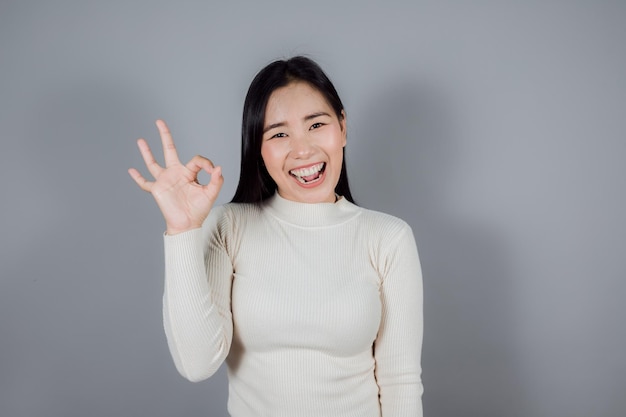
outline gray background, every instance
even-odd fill
[[[302,2],[78,1],[1,1],[0,6],[0,177],[2,184],[0,227],[0,415],[9,417],[132,416],[225,416],[227,390],[224,371],[204,383],[192,384],[178,376],[170,359],[161,325],[163,221],[151,197],[138,189],[125,171],[131,166],[144,168],[134,142],[141,135],[157,145],[156,118],[168,120],[185,161],[199,152],[223,165],[226,181],[220,202],[231,199],[238,176],[240,120],[244,94],[255,72],[274,59],[304,53],[319,61],[337,85],[348,113],[348,164],[354,194],[361,205],[401,216],[412,225],[420,248],[425,278],[424,405],[426,416],[616,417],[626,415],[626,367],[625,284],[626,66],[626,1],[507,1],[343,2],[322,0]]]

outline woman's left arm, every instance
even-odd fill
[[[382,314],[380,329],[374,344],[374,355],[376,364],[375,375],[379,387],[382,417],[423,416],[422,407],[421,354],[423,331],[423,296],[421,267],[413,233],[408,225],[404,224],[403,228],[395,235],[393,240],[389,245],[385,245],[385,252],[381,258],[382,279],[381,288]]]

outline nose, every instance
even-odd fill
[[[293,136],[291,142],[291,153],[294,158],[299,159],[306,159],[313,155],[315,151],[314,145],[305,133],[301,135]]]

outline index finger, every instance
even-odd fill
[[[166,167],[173,165],[180,164],[179,158],[176,149],[171,133],[168,127],[164,121],[159,119],[156,123],[158,129],[161,137],[164,155],[165,163]]]

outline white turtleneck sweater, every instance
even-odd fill
[[[210,377],[226,359],[228,367],[229,385],[228,411],[234,417],[261,416],[281,417],[329,416],[379,417],[422,416],[420,362],[423,326],[421,270],[412,231],[406,223],[395,217],[361,208],[341,198],[335,203],[307,204],[288,201],[277,194],[261,204],[227,204],[213,209],[202,228],[165,238],[166,271],[164,301],[164,325],[171,354],[179,372],[189,380],[198,381]]]

